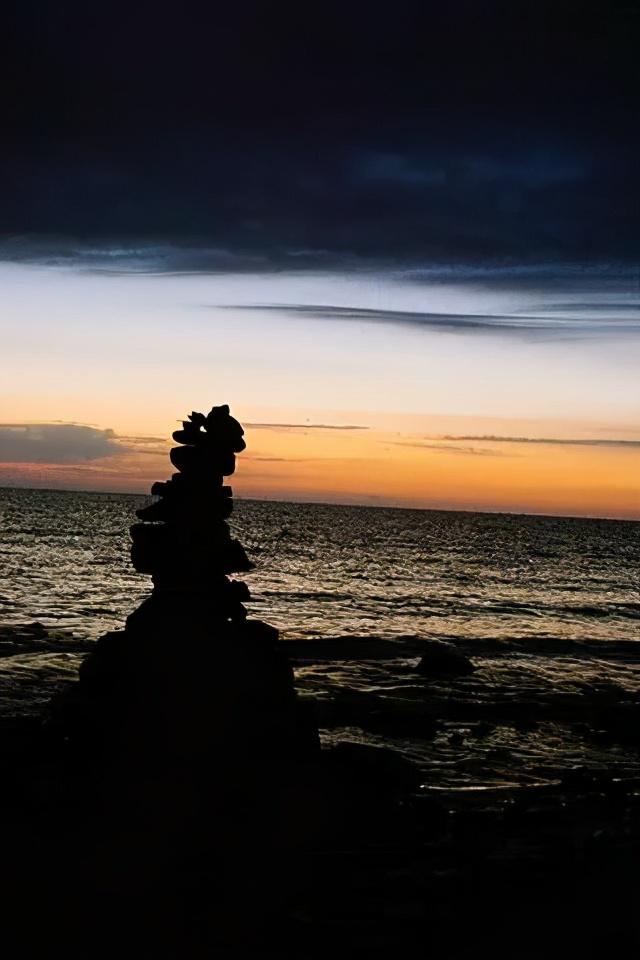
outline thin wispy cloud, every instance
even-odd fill
[[[452,453],[462,455],[485,456],[503,457],[509,455],[500,451],[496,451],[489,449],[470,446],[461,446],[450,443],[444,443],[417,441],[386,441],[395,446],[409,447],[424,450],[432,450],[437,452]]]
[[[369,430],[369,426],[346,424],[348,425],[332,424],[298,423],[245,422],[244,427],[251,429],[280,430],[308,430],[355,431]]]
[[[242,463],[253,462],[286,463],[301,463],[317,461],[319,458],[284,457],[278,456],[264,456],[260,455],[242,454]]]
[[[559,301],[546,304],[542,303],[533,305],[529,308],[536,313],[555,314],[564,313],[573,314],[581,312],[613,314],[640,313],[640,300],[617,300],[595,298],[591,301]]]
[[[456,313],[386,309],[326,304],[255,303],[249,304],[220,305],[219,309],[286,314],[302,319],[333,320],[349,322],[402,325],[426,329],[438,329],[448,332],[488,332],[521,335],[557,335],[562,334],[585,336],[596,334],[621,334],[640,333],[640,304],[633,305],[625,304],[620,312],[611,308],[606,316],[601,315],[603,309],[593,305],[588,309],[579,304],[570,316],[555,314],[548,308],[541,317],[530,313],[490,314]],[[628,316],[632,309],[636,310],[638,316]]]
[[[516,436],[482,435],[444,435],[441,440],[453,442],[474,442],[508,444],[523,444],[604,447],[640,448],[640,439],[627,440],[612,438],[543,438]]]
[[[518,455],[489,447],[468,445],[478,443],[485,444],[532,445],[575,446],[586,447],[636,449],[640,448],[640,440],[628,440],[612,438],[542,438],[518,436],[506,436],[486,434],[466,434],[464,435],[447,435],[428,437],[418,440],[385,441],[391,445],[465,455],[501,457]]]
[[[145,436],[135,436],[117,435],[118,441],[125,443],[130,443],[138,445],[168,444],[166,438],[162,438]]]

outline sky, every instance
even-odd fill
[[[637,8],[615,2],[594,12],[575,4],[426,3],[289,5],[248,2],[230,8],[187,3],[177,13],[143,2],[122,7],[28,1],[16,5],[1,42],[3,145],[0,165],[0,484],[145,492],[152,481],[168,474],[169,433],[188,411],[227,402],[246,427],[248,445],[233,483],[237,494],[250,497],[633,518],[640,519],[640,288],[639,250]]]

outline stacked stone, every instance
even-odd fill
[[[247,616],[242,602],[250,597],[246,583],[229,579],[228,574],[252,570],[253,566],[239,541],[232,538],[226,520],[233,510],[232,489],[224,484],[224,478],[235,472],[235,455],[245,449],[242,426],[230,414],[228,405],[212,408],[209,414],[191,413],[180,429],[173,433],[173,439],[179,444],[170,451],[171,462],[178,470],[169,481],[154,483],[151,490],[156,502],[136,512],[141,521],[131,527],[133,565],[138,572],[151,574],[154,586],[153,596],[127,620],[130,627],[142,624],[143,620],[164,610],[176,600],[176,594],[190,594],[192,610],[196,598],[206,598],[208,617],[239,622]]]
[[[186,771],[201,779],[212,761],[219,780],[236,786],[271,764],[307,757],[319,749],[315,721],[296,696],[292,670],[278,642],[278,631],[267,623],[247,618],[243,602],[249,598],[248,586],[227,576],[253,567],[240,543],[232,538],[226,521],[233,509],[232,492],[223,479],[235,472],[235,456],[245,448],[242,428],[225,406],[214,407],[208,415],[194,412],[172,436],[178,445],[169,452],[177,471],[170,480],[152,485],[153,503],[137,511],[139,522],[131,526],[133,566],[153,578],[153,593],[127,618],[126,629],[103,635],[80,667],[79,681],[56,703],[54,719],[84,756],[99,764],[105,756],[113,764],[137,771]]]

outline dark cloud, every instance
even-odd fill
[[[451,142],[446,132],[433,129],[427,146],[417,146],[415,129],[394,155],[398,175],[381,175],[391,158],[370,144],[366,163],[360,159],[361,145],[341,137],[305,148],[290,141],[245,147],[222,147],[207,135],[187,147],[182,139],[170,142],[158,157],[155,146],[141,145],[107,161],[117,175],[112,182],[96,182],[93,158],[81,147],[26,163],[23,156],[3,160],[0,183],[5,188],[0,217],[0,235],[65,234],[79,237],[84,262],[104,266],[110,258],[117,262],[103,238],[111,238],[112,248],[131,246],[128,259],[144,269],[149,252],[137,247],[136,237],[159,238],[149,263],[164,261],[168,269],[244,269],[298,261],[298,265],[347,258],[366,261],[429,262],[619,260],[636,262],[640,255],[634,212],[640,208],[640,192],[633,154],[613,139],[596,163],[590,158],[597,145],[586,143],[573,149],[571,158],[540,161],[549,133],[521,135],[533,143],[518,148],[519,156],[504,162],[511,134],[490,130],[491,152],[479,151],[470,130],[465,143]],[[180,241],[189,243],[189,252],[181,256]]]
[[[23,463],[78,464],[124,454],[166,455],[168,442],[161,438],[142,436],[124,436],[116,434],[112,429],[102,429],[83,424],[56,421],[43,423],[0,423],[0,463]]]
[[[0,163],[0,235],[71,235],[99,261],[103,237],[122,244],[140,236],[179,246],[182,241],[217,252],[217,262],[250,262],[327,256],[421,262],[637,260],[640,187],[637,175],[638,9],[615,1],[593,8],[542,0],[513,4],[451,0],[446,5],[403,0],[393,5],[327,0],[322,5],[270,4],[256,0],[230,4],[89,4],[74,0],[25,0],[3,24],[0,58],[4,146]]]
[[[127,448],[120,443],[112,429],[101,430],[87,425],[52,423],[40,423],[38,424],[0,424],[0,463],[30,463],[73,464],[105,458],[127,452]]]
[[[169,274],[251,272],[272,271],[288,260],[292,266],[301,265],[299,254],[283,251],[279,258],[258,254],[235,252],[192,241],[181,243],[177,240],[159,242],[148,238],[100,238],[99,243],[62,236],[36,234],[32,235],[19,235],[0,237],[0,260],[15,263],[27,263],[40,266],[67,267],[82,271],[121,274]],[[310,250],[305,261],[322,259]]]

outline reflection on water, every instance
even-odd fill
[[[640,557],[640,525],[628,522],[238,501],[231,523],[259,566],[248,578],[252,592],[251,614],[266,618],[293,637],[366,633],[385,634],[417,633],[430,636],[472,638],[521,636],[635,640],[640,622],[640,596],[637,573]],[[9,624],[36,620],[93,636],[118,626],[149,588],[149,580],[130,567],[128,529],[143,498],[136,496],[0,489],[1,540],[0,545],[0,619]]]

